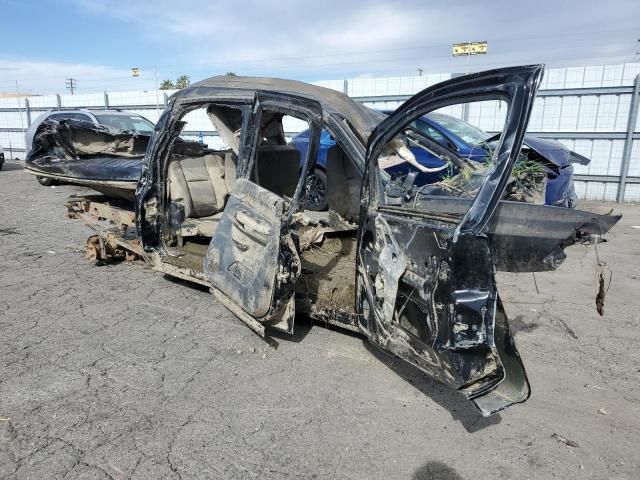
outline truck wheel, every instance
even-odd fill
[[[328,205],[327,192],[327,179],[326,174],[321,168],[315,168],[313,172],[307,177],[305,204],[305,208],[312,211],[322,211],[326,210]]]

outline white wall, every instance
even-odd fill
[[[568,136],[559,140],[570,148],[592,159],[590,166],[575,166],[576,174],[593,175],[619,175],[624,143],[622,139],[571,139],[571,133],[622,133],[626,131],[631,98],[630,94],[568,95],[561,96],[540,96],[536,99],[528,129],[529,133],[566,132]],[[640,63],[547,69],[540,89],[596,88],[605,87],[630,86],[640,71]],[[414,94],[427,87],[450,78],[452,74],[438,73],[419,76],[375,78],[354,78],[346,80],[349,96],[365,97]],[[27,127],[24,99],[2,98],[0,102],[0,144],[6,151],[10,147],[24,149],[24,136],[19,130]],[[174,91],[149,91],[108,92],[110,108],[125,107],[156,122],[163,108],[165,93],[171,95]],[[501,131],[506,109],[499,106],[498,102],[481,102],[470,105],[468,120],[483,129],[490,131]],[[589,182],[576,182],[577,193],[583,198],[607,200],[615,200],[617,183]],[[187,114],[185,131],[201,132],[210,146],[219,146],[210,122],[202,110]],[[73,95],[59,95],[60,105],[64,107],[104,107],[105,93]],[[28,97],[30,108],[53,108],[58,107],[58,95]],[[640,176],[640,140],[633,141],[629,176]],[[394,110],[401,102],[380,101],[365,103],[369,107],[381,110]],[[627,184],[626,201],[640,201],[640,184]],[[317,81],[315,84],[340,91],[344,89],[345,79]],[[304,122],[289,121],[284,127],[289,133],[305,128]],[[461,117],[461,107],[450,107],[446,113]],[[40,112],[31,111],[32,121]],[[640,133],[640,117],[635,130]],[[2,111],[3,107],[14,111]]]

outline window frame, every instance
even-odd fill
[[[302,163],[296,188],[291,200],[285,199],[288,206],[285,222],[289,223],[293,214],[303,206],[302,195],[307,177],[315,164],[319,148],[320,136],[322,129],[322,108],[319,102],[298,96],[279,93],[258,91],[256,96],[245,147],[246,157],[246,164],[243,171],[238,176],[255,183],[251,178],[251,173],[255,165],[261,134],[260,130],[262,115],[265,110],[273,111],[294,117],[307,122],[309,129],[309,144],[306,157]]]

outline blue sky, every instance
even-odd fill
[[[602,2],[538,0],[534,3],[498,0],[492,2],[403,0],[399,1],[325,0],[321,2],[236,0],[159,0],[152,2],[129,0],[0,0],[0,92],[15,89],[16,79],[22,90],[38,93],[62,92],[66,76],[78,79],[79,92],[154,88],[154,65],[160,80],[186,74],[195,80],[232,70],[240,74],[288,77],[309,80],[367,76],[412,75],[420,68],[427,72],[448,72],[490,68],[495,66],[542,62],[552,66],[619,63],[640,60],[635,47],[640,34],[640,1],[614,0],[603,6]],[[489,40],[489,55],[472,58],[468,68],[464,59],[450,57],[451,43],[471,40]],[[141,78],[130,77],[130,67],[141,67]]]
[[[144,51],[146,57],[155,45],[137,33],[134,28],[113,17],[90,14],[85,10],[65,1],[39,0],[2,0],[2,38],[14,40],[2,43],[0,50],[5,58],[23,59],[25,58],[51,62],[94,63],[118,66],[128,66],[133,61],[137,61],[136,56]]]

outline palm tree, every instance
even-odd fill
[[[175,84],[175,88],[180,89],[187,87],[190,83],[190,79],[189,77],[185,75],[181,75],[181,76],[177,78]]]

